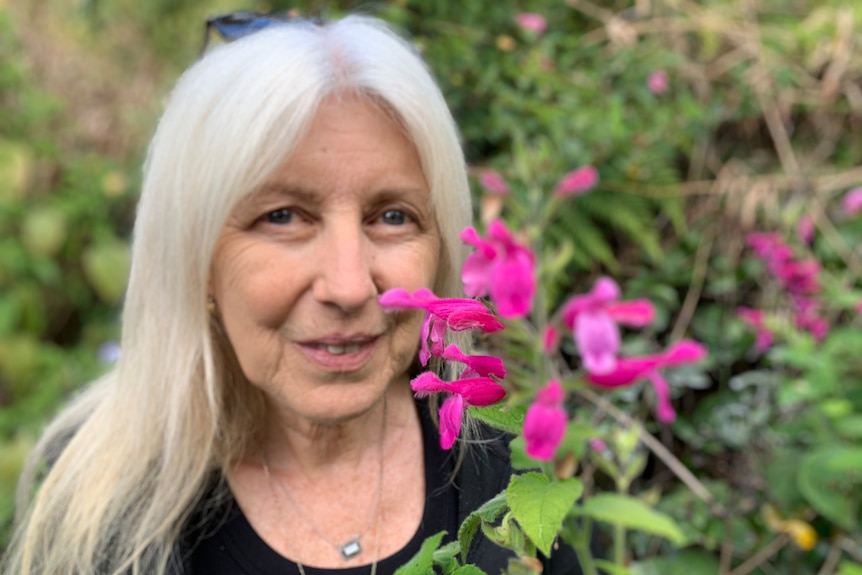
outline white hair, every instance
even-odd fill
[[[123,312],[122,355],[114,371],[89,386],[48,428],[29,459],[19,487],[19,523],[2,572],[10,574],[164,573],[187,517],[200,503],[213,471],[223,469],[253,448],[260,439],[261,394],[244,381],[228,344],[206,311],[207,288],[214,248],[225,221],[239,199],[257,189],[302,139],[324,98],[345,95],[365,97],[395,118],[417,150],[429,185],[441,239],[441,265],[435,290],[441,297],[460,295],[459,269],[465,252],[457,236],[471,221],[471,204],[465,166],[454,122],[440,92],[415,49],[377,20],[355,16],[322,25],[294,24],[273,27],[215,49],[190,68],[177,83],[150,146],[134,234],[132,268]],[[42,485],[30,502],[35,483]]]

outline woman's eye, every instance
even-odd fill
[[[264,219],[267,223],[284,225],[290,223],[293,217],[293,211],[289,208],[281,208],[270,212],[265,215]]]
[[[407,215],[403,211],[399,210],[391,209],[392,210],[387,210],[382,214],[381,218],[384,223],[388,225],[404,225],[407,221]]]

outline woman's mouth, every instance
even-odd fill
[[[341,345],[319,344],[315,347],[319,349],[325,349],[329,353],[333,355],[340,355],[358,352],[362,346],[362,344],[354,343],[355,344]]]
[[[298,347],[306,358],[319,367],[327,371],[336,371],[341,372],[358,370],[364,366],[372,357],[380,340],[380,336],[369,336],[358,338],[343,338],[340,342],[335,338],[329,341],[313,340],[300,343]]]

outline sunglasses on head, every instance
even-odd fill
[[[248,11],[240,11],[207,18],[204,40],[200,55],[204,55],[208,47],[212,33],[215,32],[224,42],[231,42],[270,27],[292,23],[303,23],[315,26],[322,26],[325,21],[323,17],[319,16],[308,17],[299,15],[297,11],[274,12],[265,14]]]

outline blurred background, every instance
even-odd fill
[[[272,2],[211,0],[0,0],[0,551],[8,538],[15,481],[25,456],[46,420],[86,382],[108,369],[118,356],[119,314],[129,262],[128,250],[146,147],[171,84],[201,51],[207,17],[240,9],[337,16],[355,10],[382,17],[411,38],[431,66],[456,117],[473,175],[496,168],[509,180],[515,198],[538,186],[550,191],[563,174],[579,166],[594,165],[602,176],[598,188],[566,204],[555,225],[544,231],[548,246],[565,248],[568,256],[548,294],[552,304],[587,288],[602,273],[618,278],[628,297],[650,297],[659,309],[659,321],[642,337],[660,343],[693,336],[710,348],[709,364],[670,379],[678,420],[670,426],[657,423],[645,394],[621,392],[607,396],[625,413],[639,420],[695,474],[722,508],[708,505],[647,452],[636,461],[634,491],[671,514],[687,528],[688,548],[666,551],[652,538],[634,539],[633,556],[654,558],[650,573],[862,574],[862,286],[862,89],[862,3],[848,0],[381,0],[374,2]],[[745,241],[750,232],[776,233],[802,264],[798,280],[815,282],[803,300]],[[476,183],[477,206],[486,203],[486,192]]]

